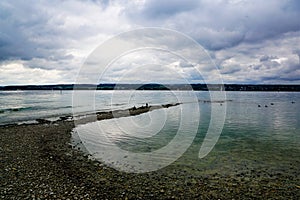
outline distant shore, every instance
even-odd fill
[[[265,92],[263,91],[286,92],[300,92],[300,85],[274,84],[142,84],[144,85],[138,84],[117,84],[112,83],[108,84],[100,84],[96,85],[90,84],[67,84],[45,85],[18,85],[0,86],[0,91],[5,91],[28,90],[159,90],[190,91],[192,90],[197,91],[258,91]]]
[[[8,125],[0,126],[0,177],[0,198],[5,199],[234,199],[300,199],[300,185],[290,184],[298,179],[293,174],[289,175],[271,174],[265,169],[244,171],[236,175],[224,176],[217,172],[211,175],[196,175],[185,170],[177,169],[170,166],[155,172],[140,174],[132,174],[117,171],[97,161],[89,160],[87,156],[70,144],[72,130],[75,126],[74,121],[68,116],[62,116],[59,120],[52,122],[42,119],[36,124]],[[96,113],[96,120],[100,120],[134,115],[145,113],[155,109],[172,107],[180,104],[167,104],[159,106],[146,106],[117,111]],[[85,121],[76,121],[80,123],[85,123],[95,119],[95,116]]]

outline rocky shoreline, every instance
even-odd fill
[[[89,160],[87,156],[70,144],[71,132],[74,127],[74,121],[66,118],[53,122],[41,121],[37,124],[29,124],[0,126],[0,151],[1,155],[0,170],[0,199],[7,199],[300,199],[300,187],[299,176],[276,174],[267,174],[265,169],[247,171],[237,175],[227,176],[216,173],[209,176],[205,175],[195,175],[187,171],[173,168],[170,166],[155,172],[140,174],[135,174],[120,172],[108,167],[97,161]],[[130,115],[145,113],[156,107],[149,107],[125,112]],[[116,116],[109,113],[97,113],[98,120]]]

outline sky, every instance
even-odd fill
[[[195,41],[204,48],[215,67],[203,66],[196,62],[189,62],[177,56],[161,50],[145,49],[127,53],[115,59],[110,66],[98,66],[107,69],[105,75],[97,81],[102,82],[155,82],[160,83],[182,81],[197,83],[204,79],[209,83],[219,82],[214,77],[220,75],[224,83],[267,84],[300,84],[300,0],[270,0],[266,1],[256,0],[172,0],[168,1],[156,0],[117,0],[113,1],[103,0],[54,0],[50,1],[22,0],[0,0],[0,85],[76,83],[78,75],[83,68],[90,70],[86,63],[92,53],[106,41],[128,31],[150,27],[154,27],[176,31]],[[152,39],[159,42],[169,41],[169,46],[176,42],[177,48],[188,54],[194,54],[193,49],[183,47],[184,43],[169,39],[170,35],[157,36],[151,35]],[[201,79],[196,69],[204,74],[210,74]],[[112,49],[119,48],[113,45]],[[97,73],[91,70],[90,74]]]

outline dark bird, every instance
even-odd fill
[[[266,104],[265,107],[268,107]]]
[[[261,105],[258,105],[258,107],[261,107]]]

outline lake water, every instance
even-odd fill
[[[171,103],[178,102],[178,100],[171,92],[155,92],[149,91],[145,92],[129,91],[76,91],[76,99],[72,99],[74,95],[73,91],[0,91],[0,124],[21,123],[28,121],[31,122],[37,118],[56,119],[60,116],[65,115],[76,115],[92,113],[96,111],[103,111],[121,109],[126,109],[135,106],[139,107],[146,103],[153,104]]]
[[[169,103],[184,102],[181,105],[164,109],[156,110],[137,116],[100,121],[78,126],[74,132],[78,132],[86,148],[97,158],[116,168],[127,169],[121,166],[139,165],[143,167],[151,165],[150,171],[168,164],[168,169],[179,169],[189,170],[193,173],[202,173],[208,174],[216,172],[227,175],[239,173],[244,170],[252,170],[263,169],[269,173],[292,174],[299,177],[300,155],[300,93],[279,92],[226,92],[226,102],[209,102],[210,96],[208,92],[179,92],[157,91],[97,91],[92,93],[88,91],[79,91],[80,100],[75,105],[72,91],[11,91],[0,91],[0,124],[16,123],[33,120],[37,118],[56,118],[62,115],[68,115],[73,113],[77,115],[109,110],[124,109],[134,106],[151,105],[157,105]],[[226,107],[225,123],[222,128],[222,133],[207,156],[199,159],[199,151],[204,141],[212,119],[212,106],[220,110],[220,115]],[[181,142],[168,149],[163,148],[171,144],[174,138]],[[109,150],[111,154],[103,154],[102,150]],[[155,154],[148,154],[152,152],[158,152]]]
[[[136,172],[142,172],[151,171],[165,167],[188,170],[194,174],[198,173],[203,174],[220,173],[224,175],[233,175],[242,171],[261,170],[266,174],[273,174],[284,173],[288,176],[299,176],[300,156],[300,93],[256,92],[226,92],[225,102],[209,102],[209,92],[195,92],[196,97],[199,102],[195,102],[190,92],[177,92],[173,93],[163,92],[140,92],[141,104],[151,99],[150,103],[163,104],[167,102],[177,102],[179,98],[184,104],[166,109],[157,110],[137,116],[100,121],[78,126],[75,130],[79,135],[87,150],[95,158],[103,161],[108,165],[123,171]],[[221,116],[226,105],[226,113],[221,135],[207,156],[199,158],[199,151],[204,142],[212,120],[212,107],[222,108],[216,115]],[[172,143],[177,139],[177,145]],[[180,134],[179,139],[175,137]]]

